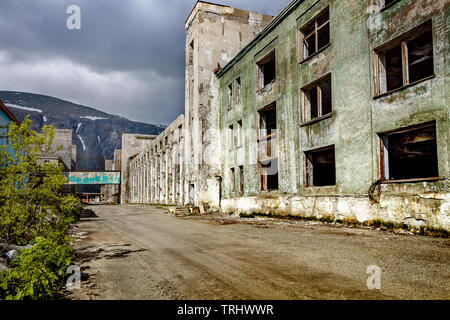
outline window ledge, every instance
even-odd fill
[[[331,46],[331,43],[328,44],[313,54],[309,56],[306,58],[305,58],[299,62],[300,65],[309,60],[313,58],[321,53]]]
[[[438,177],[431,177],[429,178],[416,178],[408,179],[390,180],[382,180],[381,183],[384,184],[406,183],[425,182],[433,182],[438,181],[441,179]]]
[[[409,84],[403,86],[392,90],[378,95],[374,97],[374,100],[376,100],[390,95],[396,92],[401,91],[408,88],[416,85],[421,83],[432,79],[436,77],[435,76],[434,74],[432,75],[427,77]]]
[[[265,86],[264,87],[257,90],[257,94],[262,95],[263,95],[267,93],[272,91],[276,82],[276,79],[273,80]]]
[[[322,116],[306,122],[301,123],[300,126],[300,127],[304,127],[315,123],[332,117],[332,113],[329,113],[329,114]]]

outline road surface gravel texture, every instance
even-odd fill
[[[89,278],[81,283],[81,289],[72,290],[66,298],[77,299],[225,299],[229,300],[296,299],[450,299],[449,263],[450,259],[450,240],[413,235],[400,235],[384,231],[305,222],[294,222],[266,219],[242,219],[230,217],[208,216],[175,217],[154,206],[91,206],[98,217],[83,218],[76,231],[77,239],[74,246],[78,253],[77,263]],[[381,289],[368,290],[367,281],[372,274],[367,274],[367,268],[374,265],[381,269]]]

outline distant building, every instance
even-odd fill
[[[9,109],[5,106],[3,102],[0,99],[0,146],[6,146],[7,150],[9,150],[9,152],[12,152],[11,146],[9,144],[7,138],[7,134],[11,123],[16,123],[17,125],[21,124],[19,122]]]

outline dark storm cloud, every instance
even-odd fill
[[[136,120],[154,123],[169,123],[184,111],[184,23],[196,1],[191,0],[9,0],[1,0],[0,5],[0,69],[3,75],[0,79],[0,90],[15,90],[46,94],[69,100]],[[224,0],[219,3],[253,11],[275,15],[287,4],[289,0]],[[66,29],[67,7],[75,3],[81,8],[82,20],[81,30],[70,30]]]

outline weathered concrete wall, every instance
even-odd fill
[[[403,0],[384,11],[368,1],[306,0],[292,2],[288,7],[263,34],[218,75],[220,79],[221,113],[220,127],[223,141],[229,141],[228,127],[242,120],[244,135],[244,147],[230,149],[228,143],[222,143],[222,171],[224,175],[222,208],[227,211],[267,212],[280,211],[309,216],[314,208],[314,215],[341,215],[365,220],[378,218],[399,221],[419,221],[436,226],[449,228],[449,149],[449,91],[446,87],[450,69],[448,61],[449,43],[449,1]],[[369,199],[369,188],[380,179],[380,133],[423,123],[436,121],[439,176],[437,181],[381,183],[376,203]],[[433,27],[434,77],[413,85],[407,86],[381,97],[376,96],[374,89],[374,50],[430,19]],[[279,187],[277,191],[261,192],[259,182],[257,129],[258,125],[258,110],[274,102],[276,102]],[[301,117],[301,89],[328,74],[332,77],[332,114],[318,121],[304,124]],[[305,152],[331,145],[335,146],[336,185],[324,187],[306,186]],[[330,13],[330,44],[319,53],[304,61],[301,52],[302,45],[299,30],[327,7]],[[273,50],[276,55],[276,81],[262,91],[257,88],[257,62]],[[241,78],[241,103],[228,112],[228,86],[237,77]],[[235,196],[238,183],[237,167],[244,165],[244,196]],[[235,168],[235,177],[231,178],[231,168]]]
[[[184,115],[181,115],[157,137],[138,155],[130,161],[129,165],[131,194],[130,203],[151,203],[174,204],[184,204],[185,195],[183,186],[184,184],[184,131],[183,126],[185,122]]]
[[[129,166],[130,161],[145,149],[157,136],[153,135],[131,134],[122,134],[121,169],[121,203],[124,204],[129,203],[130,195]]]
[[[186,22],[186,40],[185,119],[186,136],[185,143],[186,165],[184,191],[189,196],[185,198],[185,202],[197,205],[202,202],[208,203],[212,207],[218,207],[220,203],[220,183],[221,179],[220,156],[220,136],[218,132],[219,124],[219,110],[213,100],[217,98],[217,88],[211,87],[215,77],[213,71],[227,63],[242,49],[271,21],[273,17],[226,6],[216,5],[198,1]]]
[[[55,129],[55,134],[53,142],[49,154],[41,155],[40,158],[41,161],[48,161],[55,162],[62,161],[67,170],[74,170],[76,166],[76,146],[72,144],[72,130],[64,129]]]

